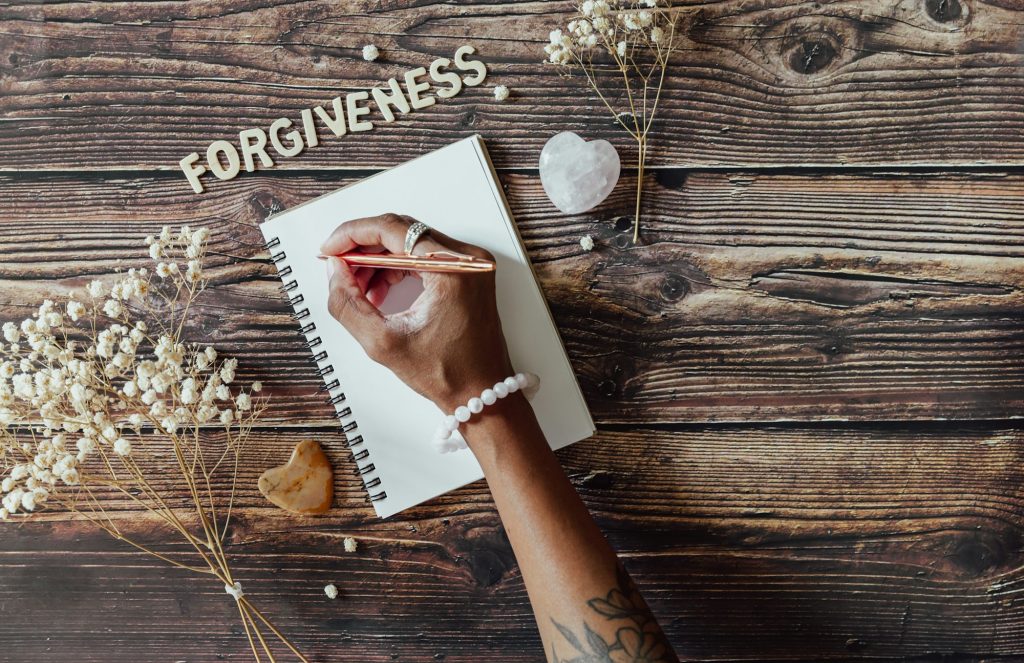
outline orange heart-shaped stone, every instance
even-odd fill
[[[316,441],[308,440],[298,443],[286,464],[265,471],[258,480],[258,489],[271,502],[282,509],[301,514],[322,514],[329,510],[333,499],[333,469],[325,453]]]

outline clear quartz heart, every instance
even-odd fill
[[[616,149],[606,140],[586,141],[573,132],[560,132],[547,141],[540,156],[539,168],[542,185],[551,202],[563,213],[574,214],[592,209],[606,199],[617,183],[620,173],[620,161]]]

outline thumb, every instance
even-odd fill
[[[330,313],[367,350],[381,340],[389,332],[383,315],[367,298],[360,287],[350,267],[341,259],[333,256],[328,258],[327,269],[330,276],[328,307]]]

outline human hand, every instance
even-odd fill
[[[380,216],[354,220],[341,224],[322,245],[321,252],[329,257],[327,267],[330,280],[328,310],[357,340],[371,359],[387,367],[412,388],[449,413],[485,388],[513,373],[496,306],[494,272],[467,274],[426,272],[415,275],[422,278],[424,290],[407,311],[386,315],[378,309],[391,287],[408,275],[401,271],[361,267],[353,268],[336,256],[358,249],[365,252],[384,250],[401,255],[407,230],[415,220],[406,216],[386,214]],[[493,260],[493,256],[481,248],[454,240],[432,229],[417,242],[414,252],[451,251]]]

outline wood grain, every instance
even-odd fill
[[[688,660],[837,660],[935,656],[948,660],[993,659],[1019,654],[1022,502],[1024,431],[1016,426],[944,423],[900,425],[683,426],[672,430],[604,430],[596,438],[559,452],[564,466],[664,624],[673,643]],[[291,430],[258,432],[242,482],[241,509],[230,533],[230,553],[247,589],[316,660],[399,661],[538,661],[541,657],[527,597],[484,484],[477,483],[387,521],[378,521],[368,506],[354,506],[349,478],[339,479],[338,508],[324,518],[292,518],[262,502],[254,486],[257,467],[279,461],[301,435],[321,438],[342,474],[347,465],[336,433]],[[5,528],[0,544],[0,605],[9,606],[0,622],[1,660],[74,660],[86,663],[116,660],[246,660],[246,645],[229,600],[216,585],[136,554],[58,513],[47,522]],[[148,519],[137,517],[124,525],[148,541],[163,538]],[[328,581],[339,585],[342,598],[328,602],[321,589]],[[359,538],[359,551],[347,555],[340,547],[343,536]],[[36,637],[38,615],[48,615],[47,639]],[[173,554],[180,549],[160,543],[160,550]]]
[[[685,659],[706,661],[1020,661],[1024,655],[1024,612],[1021,601],[1024,429],[1016,420],[1024,403],[1024,177],[1024,6],[1017,0],[676,0],[682,30],[652,141],[642,245],[629,244],[633,148],[583,84],[539,63],[548,31],[564,18],[568,2],[506,2],[215,0],[200,3],[15,1],[0,7],[0,322],[25,316],[30,305],[143,261],[141,238],[168,223],[212,226],[211,288],[189,333],[241,358],[240,378],[267,383],[274,405],[247,453],[229,551],[247,590],[315,661],[542,661],[528,600],[486,486],[479,482],[382,522],[375,518],[306,358],[254,226],[271,214],[475,132],[485,136],[600,433],[560,454],[561,461]],[[234,607],[220,586],[135,553],[57,509],[0,530],[0,662],[252,661]],[[380,82],[465,44],[476,44],[491,70],[486,84],[365,134],[332,138],[274,166],[192,194],[176,163],[210,143]],[[628,171],[611,199],[589,215],[558,216],[544,197],[534,169],[544,140],[566,128],[616,144]],[[323,519],[295,519],[269,506],[256,491],[255,478],[305,436],[322,440],[336,467],[336,508]],[[181,553],[150,518],[111,493],[100,500],[126,530],[173,556]],[[166,467],[150,466],[169,495],[185,497]],[[511,87],[511,100],[497,104],[490,91],[498,83]],[[359,57],[368,41],[383,51],[374,64]],[[360,539],[358,553],[341,552],[345,535]],[[329,581],[343,590],[337,602],[322,594]],[[592,254],[579,248],[585,233],[597,240]]]
[[[183,156],[252,126],[266,129],[276,117],[292,117],[343,92],[367,88],[473,41],[488,61],[492,73],[486,85],[368,133],[329,140],[275,166],[276,170],[368,168],[391,165],[475,131],[499,147],[499,167],[534,167],[543,141],[556,131],[569,129],[614,140],[630,164],[633,152],[600,103],[587,93],[579,77],[567,80],[540,62],[548,31],[565,19],[565,4],[545,2],[470,3],[218,0],[200,3],[97,2],[81,3],[17,2],[0,5],[0,148],[5,156],[0,169],[76,170],[174,169]],[[1024,76],[1024,7],[1014,0],[855,0],[810,4],[796,0],[678,2],[682,40],[666,84],[661,117],[651,149],[652,164],[694,166],[739,166],[885,164],[1018,164],[1024,156]],[[363,62],[359,50],[371,39],[384,53],[378,63]],[[492,99],[489,86],[500,83],[513,89],[512,101],[501,105]],[[236,185],[217,182],[209,190],[220,194]]]
[[[564,218],[553,213],[534,175],[508,173],[502,180],[595,419],[604,422],[748,421],[846,419],[1006,418],[1018,415],[1024,399],[1022,308],[1024,269],[1024,177],[1013,174],[686,174],[662,172],[648,182],[649,209],[642,247],[629,245],[629,222],[616,224],[612,218],[630,205],[629,182],[596,214]],[[275,404],[269,422],[284,425],[330,424],[332,410],[310,398],[319,384],[269,264],[254,226],[269,214],[352,181],[341,174],[306,174],[246,179],[231,192],[197,202],[170,177],[9,176],[0,179],[8,203],[0,215],[0,301],[10,302],[4,318],[23,312],[17,305],[57,294],[121,267],[147,264],[140,239],[169,221],[214,227],[211,290],[195,313],[194,338],[208,338],[241,359],[240,375],[268,383]],[[599,247],[587,254],[577,241],[589,232]],[[88,207],[68,207],[67,200],[90,199]]]

